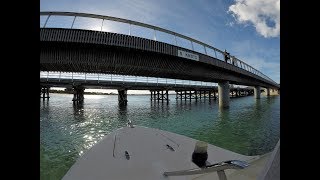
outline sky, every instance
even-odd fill
[[[117,17],[136,21],[161,27],[188,36],[222,50],[226,49],[230,54],[247,63],[260,71],[278,83],[280,83],[280,0],[176,0],[85,0],[40,0],[40,11],[64,11],[90,13]],[[139,29],[132,29],[139,35]],[[104,28],[108,28],[107,24]]]

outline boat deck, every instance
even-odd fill
[[[83,180],[87,179],[100,180],[104,180],[108,179],[113,180],[126,180],[124,179],[137,180],[149,179],[158,180],[189,180],[194,179],[209,180],[218,179],[217,173],[212,173],[183,176],[171,176],[167,177],[162,174],[166,171],[173,171],[198,168],[191,160],[192,154],[197,140],[173,133],[157,129],[135,126],[134,128],[126,127],[117,130],[109,134],[80,157],[63,178],[65,180],[74,179]],[[257,179],[258,175],[264,167],[268,155],[262,157],[258,156],[246,156],[209,144],[208,145],[208,163],[213,164],[228,160],[242,160],[250,163],[251,165],[245,169],[241,170],[235,170],[233,169],[225,171],[228,179]]]

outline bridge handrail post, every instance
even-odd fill
[[[178,46],[177,42],[176,35],[174,35],[174,39],[175,39],[176,46]]]
[[[206,56],[207,54],[206,47],[207,46],[203,45]]]
[[[74,16],[73,23],[72,21],[71,30],[73,27],[74,23],[77,16]]]
[[[61,75],[61,71],[59,71],[59,81],[60,83]]]
[[[153,28],[154,32],[154,40],[157,41],[156,38],[156,30],[154,29]]]
[[[102,19],[102,20],[101,30],[100,30],[102,33],[104,19]]]
[[[45,28],[48,21],[51,16],[52,15],[48,15],[48,16],[43,27],[44,28]]]

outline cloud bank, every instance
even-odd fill
[[[280,36],[280,0],[268,0],[264,1],[260,0],[235,0],[235,4],[231,5],[229,8],[228,13],[231,13],[235,18],[237,22],[241,24],[252,23],[256,29],[257,32],[266,38],[271,37],[275,37]]]

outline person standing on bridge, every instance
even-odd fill
[[[236,63],[236,60],[234,56],[231,56],[230,59],[233,65],[237,64]]]
[[[224,59],[226,63],[228,62],[230,55],[226,50],[225,48],[224,55]]]

